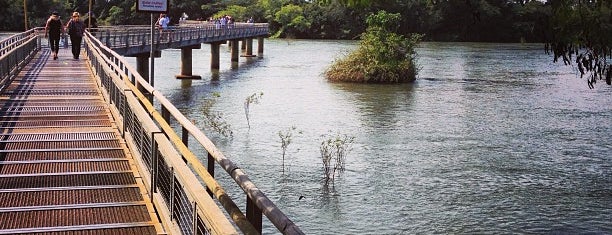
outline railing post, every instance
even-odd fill
[[[247,219],[260,234],[261,234],[262,230],[262,211],[257,206],[251,199],[251,198],[247,196],[246,215]]]
[[[122,100],[121,108],[119,110],[120,113],[123,118],[121,134],[122,138],[125,139],[126,127],[127,129],[128,121],[128,117],[125,116],[125,111],[127,104],[128,106],[127,101],[125,93],[128,92],[134,92],[133,91],[128,89],[124,90],[123,96],[125,97]],[[106,76],[105,74],[104,76]]]
[[[106,46],[110,48],[111,47],[110,38],[111,38],[110,34],[110,30],[105,31],[107,32],[106,41]]]
[[[187,129],[183,126],[182,127],[181,136],[181,140],[185,146],[186,147],[188,147],[189,137],[189,133]],[[188,162],[186,158],[183,156],[182,155],[182,160],[186,163]]]
[[[213,179],[215,176],[214,174],[215,170],[215,160],[213,156],[209,153],[207,155],[207,169],[209,174]],[[207,190],[209,194],[209,196],[213,197],[213,193],[207,186]]]
[[[150,169],[151,177],[151,184],[150,197],[152,204],[154,201],[154,194],[157,190],[156,191],[156,186],[158,179],[158,160],[157,147],[157,143],[155,140],[155,135],[158,134],[164,134],[161,132],[152,132],[151,135],[151,170]]]
[[[125,39],[124,37],[124,42],[127,47],[129,47],[130,43],[129,45],[129,37],[130,33],[129,32],[126,32],[125,36],[124,34]]]
[[[207,166],[208,172],[214,179],[215,165],[215,160],[212,154],[208,153],[207,156]]]
[[[169,124],[170,124],[170,113],[168,109],[164,106],[162,104],[162,110],[161,114],[163,119]]]
[[[170,167],[170,174],[172,177],[172,179],[170,191],[170,209],[169,207],[170,215],[170,220],[173,220],[174,218],[174,202],[175,198],[174,191],[175,186],[174,173],[173,167]]]
[[[194,201],[193,204],[193,213],[192,226],[192,230],[194,235],[197,235],[197,202]]]
[[[188,146],[189,134],[188,130],[183,126],[182,127],[182,140],[183,144],[187,147]]]

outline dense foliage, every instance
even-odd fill
[[[397,83],[415,81],[417,71],[414,61],[414,48],[420,36],[415,35],[408,39],[403,36],[396,33],[397,26],[395,22],[401,18],[400,13],[390,14],[384,11],[377,12],[379,13],[369,15],[366,20],[368,26],[366,30],[362,35],[358,48],[346,57],[338,60],[325,72],[327,79],[331,81],[375,83]]]
[[[552,2],[552,13],[551,22],[552,30],[550,39],[547,43],[547,50],[553,53],[555,61],[561,59],[566,64],[575,64],[582,77],[587,74],[587,81],[590,88],[593,88],[595,84],[598,80],[604,80],[608,85],[612,85],[612,66],[609,61],[612,57],[612,1],[598,0],[589,1],[567,0],[556,0]]]
[[[280,37],[338,39],[354,39],[359,37],[366,27],[365,18],[368,14],[382,10],[392,13],[400,13],[403,17],[396,22],[399,27],[396,31],[403,35],[418,33],[424,35],[424,40],[449,41],[487,41],[496,42],[543,41],[543,25],[550,7],[539,1],[513,0],[224,0],[220,1],[204,0],[169,0],[171,24],[177,24],[183,12],[189,16],[188,20],[207,19],[224,15],[231,15],[238,21],[244,21],[251,17],[257,22],[268,22],[274,34]],[[101,25],[125,24],[129,25],[142,24],[149,24],[150,20],[149,14],[136,12],[136,0],[92,0],[92,9]],[[73,11],[78,11],[84,14],[88,12],[89,0],[24,0],[27,4],[29,27],[42,26],[50,13],[55,10],[65,18]],[[24,29],[23,1],[15,0],[0,0],[0,31],[20,31]]]
[[[268,22],[274,36],[292,38],[329,39],[356,39],[366,30],[365,17],[371,13],[383,10],[392,13],[399,13],[402,17],[395,22],[399,27],[396,32],[401,35],[416,33],[423,35],[423,40],[432,41],[511,42],[546,42],[547,48],[554,56],[553,58],[575,66],[580,73],[587,76],[589,86],[593,87],[598,80],[605,80],[607,84],[612,84],[610,60],[612,39],[612,0],[606,0],[218,0],[169,0],[171,24],[177,24],[179,19],[184,13],[188,15],[190,20],[204,20],[225,15],[230,15],[240,22],[252,17],[257,22]],[[27,9],[28,28],[42,26],[52,11],[58,11],[65,21],[73,10],[87,14],[90,0],[0,0],[0,31],[22,31],[24,27],[24,8]],[[141,25],[150,23],[149,14],[136,12],[136,0],[92,0],[92,10],[98,18],[98,25]]]

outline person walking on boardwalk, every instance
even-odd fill
[[[66,30],[69,34],[72,45],[72,50],[73,58],[75,59],[79,59],[79,54],[80,54],[82,38],[84,33],[85,27],[84,23],[80,20],[80,14],[77,12],[73,12],[72,17],[66,26]]]
[[[48,37],[50,49],[51,49],[53,60],[56,60],[58,57],[59,45],[61,34],[63,33],[63,29],[61,21],[57,12],[53,12],[47,21],[45,27],[45,37]]]
[[[161,13],[159,18],[156,23],[156,24],[159,28],[160,35],[159,35],[161,40],[162,39],[166,38],[166,34],[169,36],[169,34],[170,34],[168,30],[170,21],[169,17],[166,14],[162,13]]]
[[[163,30],[168,29],[168,28],[170,21],[169,17],[166,14],[162,13],[161,12],[160,16],[157,21],[156,25],[159,26],[160,31]]]

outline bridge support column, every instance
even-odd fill
[[[136,58],[136,68],[139,74],[145,79],[149,82],[150,82],[150,75],[149,60],[150,54],[148,53],[143,53],[135,56]],[[161,57],[161,51],[155,51],[154,53],[154,57],[157,58]]]
[[[230,42],[231,48],[231,62],[234,63],[238,63],[239,61],[239,40],[233,40]]]
[[[244,38],[240,41],[242,42],[241,45],[241,50],[246,50],[246,44],[247,42],[245,38]]]
[[[263,57],[264,45],[264,37],[258,37],[258,45],[257,56],[259,57]]]
[[[201,48],[200,44],[195,46],[185,47],[181,48],[181,74],[174,76],[178,79],[201,79],[201,76],[197,75],[192,75],[192,49],[199,49]]]
[[[218,42],[214,42],[210,44],[211,46],[211,70],[214,70],[218,71],[220,67],[220,62],[219,64],[220,56],[220,44],[222,44]]]
[[[253,39],[251,38],[247,38],[246,41],[247,39],[246,48],[247,46],[246,51],[246,57],[252,57],[253,55]]]
[[[143,55],[136,56],[136,67],[137,71],[141,76],[149,81],[149,55]]]

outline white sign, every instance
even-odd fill
[[[167,12],[168,8],[168,0],[138,0],[137,5],[137,11],[150,12]]]

